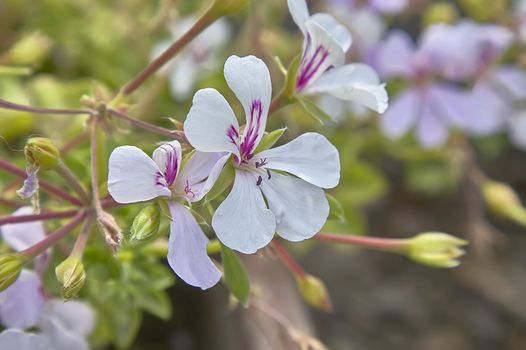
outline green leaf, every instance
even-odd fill
[[[308,113],[311,117],[320,123],[323,124],[327,121],[334,121],[334,119],[319,107],[317,104],[310,100],[306,98],[302,98],[298,100],[302,106]]]
[[[335,220],[344,223],[346,219],[345,218],[345,214],[344,209],[342,205],[336,198],[329,194],[326,194],[330,207],[330,210],[328,219],[331,220]]]
[[[205,198],[204,204],[208,203],[220,195],[229,187],[232,182],[234,178],[234,169],[231,164],[228,160],[227,163],[222,171],[221,175],[219,177],[216,181],[212,188],[207,194]]]
[[[253,153],[256,154],[262,151],[270,148],[280,139],[283,134],[287,129],[286,127],[284,128],[278,129],[264,135],[261,140],[259,144]]]
[[[133,288],[132,293],[133,294],[137,304],[137,306],[155,316],[156,316],[165,321],[170,319],[172,315],[172,305],[169,297],[165,291],[150,290],[141,288]]]
[[[287,73],[285,78],[284,93],[285,98],[291,98],[295,95],[297,75],[297,72],[299,68],[301,60],[301,55],[297,55],[291,62],[288,68]]]
[[[225,281],[231,292],[241,303],[246,304],[248,300],[250,289],[250,284],[247,273],[242,263],[237,255],[227,247],[221,244],[221,250]]]

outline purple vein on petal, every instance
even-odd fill
[[[256,142],[259,136],[259,131],[261,127],[263,111],[263,105],[261,100],[253,100],[251,105],[250,112],[250,117],[248,121],[247,129],[240,147],[241,156],[243,160],[250,160],[253,156],[252,152],[253,152],[256,146]]]
[[[309,34],[307,34],[307,43],[304,51],[304,55],[301,62],[297,77],[296,88],[298,92],[302,91],[309,83],[313,76],[315,75],[326,60],[329,55],[329,51],[325,47],[321,45],[317,46],[312,56],[308,57],[308,52],[310,51],[311,43],[311,38]]]

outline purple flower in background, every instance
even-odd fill
[[[437,147],[444,143],[448,136],[448,129],[462,126],[465,115],[463,111],[465,92],[452,84],[435,81],[434,76],[440,73],[445,66],[444,57],[440,54],[441,48],[440,42],[430,35],[429,30],[425,32],[418,48],[414,44],[406,33],[401,31],[392,31],[387,39],[376,47],[373,59],[375,65],[383,78],[398,77],[406,79],[409,83],[409,87],[395,96],[389,109],[382,116],[380,125],[383,132],[389,137],[398,138],[405,134],[412,128],[416,128],[416,137],[420,145],[424,147]]]
[[[329,14],[321,13],[310,15],[305,0],[288,0],[289,10],[295,22],[301,30],[305,37],[302,56],[297,74],[296,91],[298,95],[311,95],[328,94],[340,99],[354,102],[365,106],[380,113],[386,111],[388,99],[384,84],[381,84],[377,74],[371,67],[360,63],[344,65],[345,61],[345,54],[351,46],[351,36],[347,28],[341,24]]]
[[[201,200],[212,187],[220,173],[229,155],[218,153],[210,153],[196,152],[181,169],[182,156],[181,147],[178,141],[172,141],[157,148],[153,154],[153,159],[137,147],[131,146],[125,146],[117,147],[112,153],[109,160],[108,191],[117,203],[131,203],[145,201],[161,196],[173,199],[168,203],[172,219],[169,241],[168,254],[168,262],[175,273],[187,283],[202,289],[207,289],[213,286],[219,281],[221,274],[207,254],[206,249],[208,239],[189,210],[180,202],[195,202]]]
[[[0,321],[7,329],[0,334],[0,349],[32,350],[36,349],[55,350],[80,350],[89,349],[87,338],[93,329],[95,316],[90,306],[84,302],[76,301],[70,301],[66,303],[60,300],[48,298],[44,293],[39,273],[24,269],[17,280],[4,291],[0,293]],[[44,229],[41,222],[30,222],[5,225],[1,227],[2,237],[9,246],[17,251],[25,250],[45,237]],[[48,252],[44,252],[34,261],[37,271],[42,269],[47,260]],[[23,215],[32,213],[31,208],[23,206],[12,215]],[[37,334],[22,331],[36,327],[40,330]]]
[[[241,130],[234,113],[225,98],[216,89],[202,89],[195,94],[192,105],[184,125],[185,134],[191,144],[199,151],[212,152],[228,152],[234,156],[235,178],[232,190],[215,212],[212,225],[218,237],[226,246],[244,253],[253,253],[268,244],[276,233],[289,241],[300,241],[310,238],[322,228],[329,214],[329,205],[323,189],[335,187],[339,183],[340,167],[338,151],[324,136],[316,133],[306,133],[282,146],[258,152],[257,147],[264,134],[272,90],[270,74],[264,62],[253,56],[242,57],[232,56],[225,63],[224,73],[227,83],[243,106],[246,117],[246,126]]]

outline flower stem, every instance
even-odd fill
[[[75,243],[70,255],[78,258],[82,257],[86,244],[94,222],[93,214],[88,214],[80,233]]]
[[[383,238],[362,236],[325,233],[319,232],[312,239],[333,243],[340,243],[354,245],[378,250],[394,252],[403,252],[408,244],[408,239],[387,239]]]
[[[85,204],[90,202],[90,198],[86,191],[76,177],[63,161],[60,161],[55,169],[68,183],[71,187],[79,196]]]
[[[91,122],[91,177],[92,197],[92,201],[97,217],[103,211],[100,199],[98,185],[98,175],[97,152],[97,145],[98,119],[99,117],[95,115],[92,115]]]
[[[269,117],[275,112],[286,105],[287,105],[284,94],[285,89],[283,89],[273,98],[269,107],[269,111],[268,113]]]
[[[59,188],[42,179],[39,179],[39,183],[40,187],[48,192],[57,196],[67,201],[76,206],[82,206],[82,201]],[[25,170],[21,169],[7,161],[0,158],[0,169],[2,169],[13,174],[22,178],[26,178],[27,174]]]
[[[116,117],[126,121],[131,124],[137,127],[160,134],[181,141],[185,141],[184,132],[176,130],[172,130],[157,126],[143,121],[129,116],[117,110],[113,109],[106,110],[112,115]]]
[[[64,145],[62,147],[60,150],[60,154],[63,155],[67,154],[67,153],[80,144],[89,138],[89,133],[85,131],[83,131],[83,132],[75,137]]]
[[[18,215],[12,215],[0,216],[0,225],[19,223],[36,221],[40,221],[56,219],[60,219],[72,217],[80,211],[76,209],[62,211],[46,212],[38,214]]]
[[[74,218],[65,225],[61,227],[36,244],[20,252],[19,254],[28,257],[34,257],[38,255],[56,243],[56,242],[69,233],[79,224],[84,220],[86,213],[85,211],[80,211]]]
[[[191,41],[207,27],[214,19],[210,9],[206,12],[205,12],[191,28],[180,38],[169,47],[158,57],[154,60],[140,73],[132,80],[123,87],[121,91],[125,95],[129,95],[142,85],[146,80],[176,55]]]
[[[307,276],[307,274],[304,270],[294,258],[280,242],[274,239],[272,242],[272,246],[279,257],[282,261],[290,270],[295,276],[302,278]]]
[[[68,109],[54,108],[36,107],[19,104],[0,99],[0,108],[6,109],[23,111],[27,112],[45,114],[62,114],[69,115],[84,114],[88,114],[91,112],[86,109]]]

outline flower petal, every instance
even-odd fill
[[[194,95],[193,104],[184,123],[184,127],[185,135],[192,146],[200,151],[209,152],[229,152],[234,154],[239,157],[239,125],[234,113],[225,98],[215,89],[208,88],[200,90]]]
[[[266,163],[265,168],[284,171],[292,174],[314,185],[324,188],[333,188],[338,184],[340,176],[340,163],[338,150],[323,135],[316,133],[305,133],[288,143],[278,147],[263,151],[256,155],[253,159],[264,159]]]
[[[22,251],[39,242],[45,238],[45,231],[41,221],[30,222],[1,225],[1,231],[2,237],[11,248],[17,251]],[[32,207],[21,207],[12,214],[13,216],[28,215],[34,214]]]
[[[512,99],[526,99],[526,72],[516,67],[512,66],[505,66],[495,70],[490,78],[498,89],[504,88],[506,93],[509,94]]]
[[[212,225],[218,237],[224,244],[230,248],[246,254],[250,254],[267,245],[272,239],[275,233],[276,223],[273,213],[267,208],[261,192],[257,185],[257,174],[251,173],[241,170],[237,170],[233,187],[230,193],[217,209],[212,220]]]
[[[394,98],[390,106],[382,116],[380,122],[380,126],[384,134],[389,137],[394,138],[400,137],[409,131],[417,122],[419,117],[418,112],[423,97],[419,90],[410,89],[401,93]]]
[[[320,24],[312,20],[306,21],[307,34],[302,57],[298,71],[296,83],[296,90],[300,92],[313,83],[326,71],[330,68],[342,66],[345,59],[345,54],[342,48],[336,39],[331,36]]]
[[[192,202],[196,202],[202,199],[211,189],[220,175],[223,168],[230,156],[230,154],[215,152],[201,152],[197,151],[187,163],[183,169],[183,171],[180,176],[180,182],[176,183],[177,191],[186,193],[186,199]]]
[[[109,161],[108,190],[113,199],[120,203],[131,203],[150,200],[159,196],[170,196],[171,192],[168,188],[157,165],[148,155],[138,148],[133,146],[120,146],[115,149],[110,156]]]
[[[260,59],[254,56],[239,57],[237,56],[231,56],[225,61],[224,73],[227,83],[242,104],[246,115],[246,124],[242,139],[241,150],[241,155],[245,158],[249,158],[261,139],[264,133],[266,125],[268,111],[270,104],[272,89],[270,74],[266,64]]]
[[[24,332],[18,329],[6,329],[0,333],[0,349],[32,350],[54,350],[47,341],[47,339],[40,335],[29,333]]]
[[[166,143],[157,148],[153,153],[152,157],[155,162],[163,175],[166,182],[167,186],[171,186],[175,181],[179,172],[180,167],[182,158],[182,152],[180,143],[177,141],[171,141],[173,142]]]
[[[306,92],[310,94],[327,93],[332,95],[338,98],[354,102],[365,106],[382,114],[387,108],[388,97],[384,84],[380,84],[378,76],[371,67],[364,64],[350,64],[344,66],[332,69],[323,74],[313,85],[307,88]]]
[[[351,34],[347,28],[338,21],[332,16],[328,14],[324,13],[317,13],[309,18],[314,21],[323,27],[338,43],[341,47],[344,52],[348,51],[352,43],[352,38]]]
[[[171,95],[176,101],[183,101],[189,98],[195,84],[199,76],[198,66],[193,62],[191,57],[185,56],[181,56],[174,66],[169,78],[169,83]]]
[[[265,179],[262,181],[261,188],[270,208],[276,219],[276,233],[287,240],[294,241],[300,241],[310,238],[318,232],[323,227],[329,214],[329,204],[322,189],[303,180],[292,176],[287,176],[271,171],[271,179]]]
[[[86,339],[93,329],[94,326],[95,316],[91,308],[85,303],[77,301],[71,301],[65,302],[55,299],[46,303],[46,307],[39,324],[43,334],[52,346],[53,350],[89,350],[89,345]]]
[[[41,289],[42,287],[39,276],[35,273],[29,270],[24,269],[17,280],[10,286],[0,294],[0,321],[4,326],[25,329],[33,327],[37,324],[41,314],[45,299]]]
[[[172,219],[169,242],[168,261],[171,267],[176,274],[187,283],[193,286],[198,287],[204,290],[212,287],[221,279],[221,273],[207,254],[206,248],[209,241],[188,209],[176,202],[171,202],[169,205]]]
[[[429,102],[427,99],[422,108],[422,114],[416,129],[416,137],[422,147],[427,148],[432,148],[440,146],[447,140],[448,132],[446,125],[443,124],[443,120],[437,115],[437,112]]]
[[[412,67],[413,58],[415,54],[415,46],[412,40],[406,32],[399,30],[393,30],[389,35],[386,40],[375,47],[373,54],[376,67],[383,78],[398,77],[403,77],[408,78],[412,76],[414,72],[414,67]]]
[[[288,5],[289,11],[294,21],[298,26],[303,33],[306,34],[306,30],[305,23],[310,17],[308,8],[306,0],[288,0]]]

